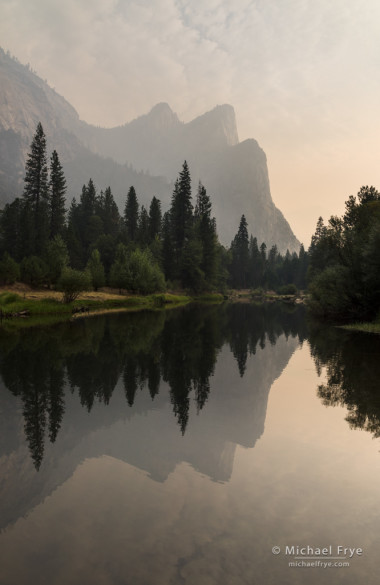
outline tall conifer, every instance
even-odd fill
[[[125,209],[124,218],[125,224],[126,226],[127,236],[130,241],[135,241],[137,237],[138,228],[139,212],[139,206],[136,193],[134,188],[135,187],[131,186],[128,193],[127,198]]]
[[[57,235],[63,235],[65,223],[65,216],[66,212],[65,207],[66,182],[62,167],[56,150],[54,150],[51,157],[50,168],[50,180],[49,184],[50,188],[50,238],[53,238]]]
[[[26,233],[26,239],[29,243],[29,254],[37,253],[41,254],[47,241],[49,234],[48,201],[48,174],[46,152],[46,138],[41,124],[39,121],[31,146],[31,150],[26,161],[23,198],[24,198],[24,213],[30,215],[27,219],[24,214],[24,226],[28,233]]]

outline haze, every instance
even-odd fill
[[[0,0],[0,43],[23,63],[28,63],[76,108],[81,118],[90,123],[103,126],[119,125],[147,112],[158,102],[167,101],[182,120],[187,121],[219,104],[230,103],[236,110],[240,140],[254,137],[267,154],[273,200],[285,215],[298,238],[308,245],[318,217],[342,213],[348,195],[356,193],[362,184],[372,184],[380,190],[379,139],[380,129],[378,106],[380,94],[380,4],[374,0],[303,0],[276,0],[271,2],[242,0],[142,0],[138,1],[96,0],[68,0],[64,3],[53,0]]]

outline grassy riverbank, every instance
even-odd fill
[[[183,294],[163,293],[145,296],[120,294],[110,289],[103,289],[99,291],[82,293],[74,302],[66,304],[62,302],[62,293],[50,290],[35,290],[20,284],[13,287],[4,287],[0,289],[0,310],[1,324],[7,328],[15,326],[28,326],[45,323],[55,323],[63,320],[74,319],[89,315],[118,311],[135,311],[148,309],[152,310],[167,307],[173,307],[183,305],[193,301],[212,302],[223,301],[223,296],[219,294],[210,294],[194,297]]]
[[[349,331],[356,331],[368,333],[380,334],[380,322],[365,322],[361,323],[355,323],[342,326],[340,327],[342,328]]]

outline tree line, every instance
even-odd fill
[[[341,217],[332,216],[326,225],[320,216],[309,250],[309,289],[311,296],[310,307],[317,316],[338,321],[372,320],[378,315],[380,303],[380,194],[373,186],[362,186],[356,197],[351,195],[346,202],[345,214]]]
[[[48,165],[46,150],[46,136],[39,122],[26,163],[23,195],[4,207],[0,217],[0,281],[5,285],[20,279],[31,286],[64,286],[65,290],[79,284],[82,289],[92,287],[97,289],[105,285],[142,294],[165,290],[166,286],[198,292],[214,290],[224,291],[225,287],[278,289],[289,284],[304,288],[309,254],[301,247],[300,253],[281,255],[274,245],[268,252],[264,242],[259,246],[256,238],[248,236],[248,226],[243,214],[236,236],[228,250],[218,240],[216,222],[212,214],[212,203],[205,187],[199,181],[193,205],[191,177],[188,165],[185,161],[174,186],[169,210],[163,213],[160,200],[153,197],[148,207],[140,205],[134,186],[129,187],[123,212],[119,211],[110,187],[98,193],[92,179],[83,187],[78,200],[74,198],[66,210],[66,180],[57,152],[53,151]]]

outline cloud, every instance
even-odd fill
[[[86,121],[109,125],[122,123],[146,111],[158,101],[168,101],[186,120],[217,103],[232,101],[244,119],[255,114],[265,125],[275,117],[287,129],[317,109],[328,122],[331,110],[344,100],[346,105],[358,91],[358,86],[365,82],[377,90],[378,83],[375,71],[378,65],[375,19],[380,13],[375,3],[337,0],[332,4],[326,0],[317,2],[294,0],[270,3],[250,0],[237,0],[232,4],[224,0],[141,0],[137,1],[95,0],[90,3],[85,0],[36,0],[31,3],[24,0],[0,0],[2,19],[2,43],[22,60],[26,60],[75,106]]]
[[[8,49],[23,62],[27,62],[77,109],[82,119],[95,124],[110,126],[124,123],[146,112],[158,102],[167,101],[183,120],[187,121],[220,103],[232,103],[237,113],[240,138],[256,137],[269,156],[271,176],[276,189],[280,191],[277,201],[285,208],[280,197],[289,197],[292,190],[292,176],[283,174],[283,168],[308,158],[307,169],[314,160],[319,178],[327,168],[329,156],[344,160],[332,183],[336,184],[341,169],[355,153],[360,141],[369,150],[376,148],[379,131],[378,102],[380,86],[378,41],[380,30],[380,4],[375,0],[278,0],[236,0],[232,3],[226,0],[73,0],[0,0],[0,32],[3,48]],[[362,152],[362,182],[367,182],[368,168]],[[358,165],[356,175],[350,177],[356,188],[360,170]]]

